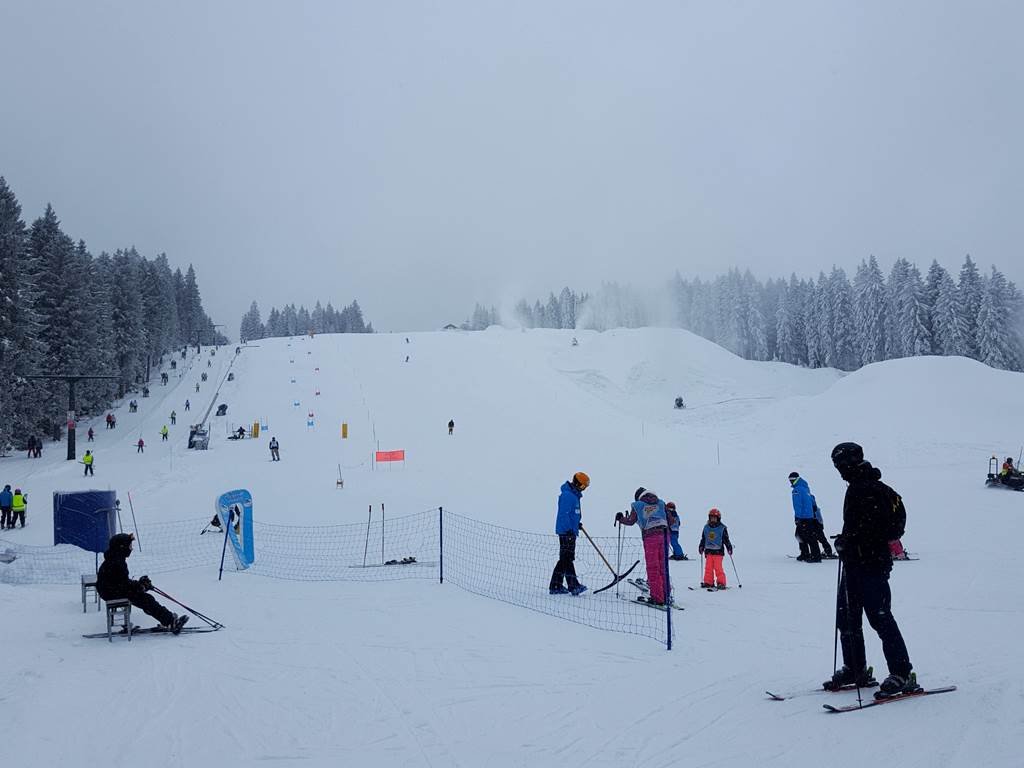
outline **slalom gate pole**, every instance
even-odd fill
[[[381,563],[383,564],[385,560],[385,508],[383,502],[381,505],[382,515],[382,523],[381,546]]]
[[[443,584],[444,579],[443,560],[444,547],[443,536],[443,507],[439,506],[438,510],[439,514],[439,583]]]
[[[672,602],[668,552],[669,542],[669,530],[666,526],[664,530],[663,539],[664,546],[662,555],[664,572],[664,577],[666,625],[667,634],[666,638],[666,650],[672,651]]]
[[[372,504],[368,506],[368,518],[366,536],[366,540],[364,546],[364,554],[363,567],[366,567],[366,562],[368,550],[368,541],[370,532],[370,528],[372,516]]]
[[[703,584],[704,564],[705,555],[699,552],[699,558],[697,559],[698,569],[698,584]]]
[[[735,562],[731,553],[729,553],[730,560],[732,564],[734,571],[734,575],[736,576],[737,584],[738,588],[742,588],[742,583],[740,582],[736,568]]]
[[[153,587],[151,591],[155,592],[178,605],[187,611],[208,624],[216,628],[223,628],[225,625],[209,617],[182,603],[173,597],[157,587]]]
[[[613,576],[618,577],[619,575],[612,567],[607,559],[590,536],[588,532],[583,528],[582,524],[580,524],[579,529],[587,538],[599,555],[602,560],[612,573]]]
[[[222,578],[226,553],[226,549],[228,541],[229,532],[231,528],[230,518],[225,526],[224,537],[218,579],[220,582]]]
[[[139,547],[139,551],[142,552],[141,541],[138,530],[137,525],[131,494],[132,493],[128,492],[128,497],[130,508],[131,513],[133,521],[133,526],[135,530],[135,538],[138,543]]]

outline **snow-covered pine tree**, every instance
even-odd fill
[[[991,274],[983,280],[981,302],[977,323],[977,335],[979,360],[987,365],[995,368],[1012,370],[1019,367],[1011,333],[1011,311],[1007,304],[1008,286],[1004,276],[993,266]]]
[[[903,345],[904,337],[901,331],[900,314],[900,297],[904,289],[909,263],[906,259],[898,258],[894,263],[889,275],[886,285],[886,310],[885,319],[886,359],[895,359],[904,357],[906,353]]]
[[[514,309],[516,321],[522,328],[533,328],[535,325],[532,309],[525,299],[520,299],[516,304]]]
[[[829,282],[824,272],[820,272],[814,294],[814,300],[816,304],[816,315],[818,324],[817,331],[819,361],[818,366],[832,367],[836,366],[834,341],[832,337],[832,302]]]
[[[916,265],[908,262],[896,298],[898,310],[897,314],[900,337],[904,356],[931,355],[930,334],[927,325],[928,311],[923,301],[924,287],[920,272]]]
[[[761,302],[758,293],[758,284],[748,270],[740,279],[736,287],[736,304],[737,316],[734,321],[736,327],[739,346],[739,354],[746,359],[757,360],[768,360],[768,349],[764,318],[761,312]]]
[[[842,370],[853,370],[859,367],[856,351],[856,331],[854,321],[853,292],[845,272],[840,268],[833,267],[828,286],[830,309],[830,323],[833,365]]]
[[[922,297],[922,301],[926,309],[926,324],[929,334],[929,340],[933,353],[937,353],[940,346],[935,343],[935,331],[933,317],[943,276],[949,273],[934,258],[925,277]]]
[[[959,308],[957,287],[950,274],[944,270],[938,278],[938,288],[931,316],[934,353],[944,355],[966,355],[968,351],[965,341],[965,331],[963,325],[963,318]]]
[[[141,358],[145,339],[144,333],[143,314],[138,267],[126,251],[117,250],[112,259],[112,276],[110,288],[114,359],[121,385],[121,391],[125,391],[137,381],[141,381],[144,362]]]
[[[0,364],[5,378],[0,399],[0,444],[24,448],[30,432],[34,430],[33,419],[35,402],[41,390],[38,383],[27,380],[22,376],[35,372],[41,356],[40,346],[34,338],[39,326],[33,311],[33,287],[31,282],[32,258],[28,245],[28,233],[21,215],[21,207],[4,178],[0,176]]]
[[[866,263],[862,261],[857,270],[854,281],[854,307],[856,347],[860,364],[864,365],[884,360],[886,351],[887,303],[885,280],[873,254]]]
[[[960,271],[958,285],[958,303],[961,316],[961,326],[963,330],[963,339],[966,355],[976,359],[980,359],[978,338],[978,319],[981,307],[982,291],[982,278],[973,260],[968,254]]]
[[[264,330],[257,302],[254,300],[251,304],[249,309],[243,316],[240,326],[240,340],[245,341],[254,340],[262,338]]]

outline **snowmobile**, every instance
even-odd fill
[[[985,483],[986,487],[994,487],[1017,491],[1024,491],[1024,476],[1019,473],[1015,473],[1005,476],[999,475],[999,461],[997,457],[993,456],[989,459],[988,474]]]

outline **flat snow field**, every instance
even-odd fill
[[[232,570],[218,583],[216,563],[154,575],[159,587],[228,625],[221,633],[96,641],[81,634],[103,630],[102,613],[82,613],[77,584],[6,584],[0,563],[0,763],[15,766],[615,766],[1020,766],[1024,741],[1024,608],[1020,544],[1024,531],[1024,494],[984,488],[988,456],[1017,454],[1024,436],[1024,411],[1008,407],[1024,378],[959,358],[916,358],[873,365],[852,374],[744,361],[687,332],[655,329],[604,332],[491,331],[272,339],[180,361],[168,387],[153,386],[136,415],[119,406],[116,431],[95,418],[96,442],[85,445],[86,422],[79,424],[79,449],[96,451],[96,476],[83,479],[81,465],[64,461],[64,445],[48,444],[40,461],[18,455],[0,460],[0,481],[29,491],[28,527],[0,535],[0,552],[11,546],[52,544],[51,493],[109,487],[120,494],[127,526],[130,491],[144,548],[149,524],[210,517],[216,495],[235,487],[252,490],[256,520],[305,527],[365,522],[369,503],[395,516],[437,508],[510,529],[551,534],[559,485],[579,469],[593,478],[583,500],[583,520],[592,532],[614,537],[613,519],[642,484],[679,505],[683,546],[693,555],[708,508],[720,508],[733,540],[742,588],[714,594],[686,590],[699,580],[695,561],[670,564],[678,602],[673,651],[646,637],[593,629],[428,581],[362,583],[285,581]],[[832,673],[836,565],[796,563],[788,474],[797,469],[812,485],[830,534],[839,532],[844,485],[828,461],[834,443],[854,439],[906,500],[908,522],[904,545],[921,560],[894,564],[893,605],[922,685],[959,685],[957,692],[841,715],[826,714],[821,704],[855,702],[856,693],[806,695],[774,703],[763,692],[794,693],[817,687]],[[222,401],[229,415],[211,418],[210,451],[187,451],[188,423]],[[227,441],[228,430],[260,420],[270,427],[258,440]],[[375,450],[406,449],[406,465],[371,467]],[[869,661],[885,676],[878,638],[866,627]],[[179,417],[166,444],[158,434],[173,408]],[[269,462],[269,435],[280,440],[282,462]]]

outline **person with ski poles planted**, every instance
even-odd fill
[[[848,442],[836,445],[831,454],[832,462],[842,478],[848,484],[843,507],[843,530],[834,542],[842,567],[837,598],[837,623],[844,664],[823,686],[828,691],[854,684],[866,687],[875,683],[867,665],[862,625],[863,614],[880,638],[889,673],[875,697],[885,697],[919,690],[904,639],[892,613],[889,577],[892,567],[890,542],[903,536],[907,512],[898,493],[881,481],[881,472],[865,460],[862,446]]]
[[[703,527],[702,536],[697,550],[705,557],[704,580],[700,586],[709,589],[727,589],[727,582],[723,563],[724,557],[723,552],[727,552],[731,556],[733,552],[733,547],[729,538],[728,529],[721,521],[721,512],[716,508],[712,508],[708,514],[708,523]]]
[[[665,546],[669,525],[666,504],[652,491],[640,486],[635,492],[633,503],[626,513],[618,512],[615,518],[616,522],[627,526],[638,524],[641,530],[647,573],[647,581],[650,588],[650,603],[657,605],[664,605],[669,597],[666,595]]]
[[[173,613],[147,593],[153,586],[148,576],[144,575],[138,580],[130,579],[127,558],[131,555],[134,535],[130,533],[119,533],[111,537],[104,555],[104,560],[97,573],[96,590],[103,600],[128,599],[130,603],[158,621],[160,625],[175,634],[179,634],[189,617],[185,615],[179,616]]]
[[[554,568],[549,585],[549,595],[570,594],[577,596],[586,591],[587,587],[578,581],[574,564],[576,544],[581,524],[581,512],[580,501],[582,494],[590,484],[590,477],[581,471],[575,473],[572,478],[561,486],[558,504],[555,531],[559,538],[559,558]]]
[[[817,532],[817,522],[815,513],[816,503],[807,483],[796,471],[790,473],[788,478],[791,486],[792,503],[794,515],[795,535],[799,544],[800,553],[797,559],[804,562],[820,563],[822,558]]]
[[[685,554],[679,542],[679,534],[681,522],[676,506],[675,502],[666,502],[666,509],[670,532],[670,545],[673,552],[669,559],[680,561],[690,560]]]

